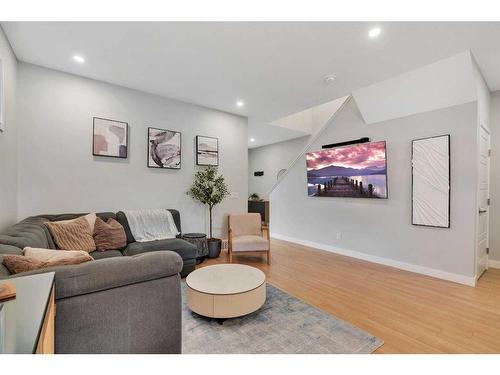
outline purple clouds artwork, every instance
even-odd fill
[[[387,198],[386,146],[385,141],[380,141],[346,146],[306,153],[306,159],[308,190],[308,196],[366,198]]]
[[[101,156],[121,158],[127,158],[128,136],[128,124],[124,122],[100,118],[94,117],[93,122],[93,156]]]

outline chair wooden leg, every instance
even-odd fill
[[[268,250],[267,253],[267,264],[270,265],[271,264],[270,261],[270,250]]]
[[[229,263],[232,263],[232,252],[230,248],[228,251],[229,259]]]

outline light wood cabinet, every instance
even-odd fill
[[[55,350],[55,297],[54,288],[52,288],[46,310],[43,324],[41,329],[40,338],[39,336],[36,352],[36,354],[54,354]]]

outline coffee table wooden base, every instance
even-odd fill
[[[194,312],[200,315],[213,318],[223,319],[237,317],[249,314],[259,309],[264,303],[266,299],[266,284],[264,281],[261,285],[254,289],[240,293],[232,294],[215,294],[203,293],[193,289],[188,286],[187,295],[187,303],[189,308]]]

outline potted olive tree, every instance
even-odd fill
[[[219,256],[221,249],[221,239],[213,237],[212,224],[212,217],[213,209],[217,204],[221,203],[224,198],[229,195],[228,188],[223,176],[218,174],[217,168],[209,165],[208,167],[198,171],[195,174],[193,182],[187,193],[192,198],[204,204],[208,207],[210,220],[209,227],[209,236],[208,241],[209,257],[214,258]]]

